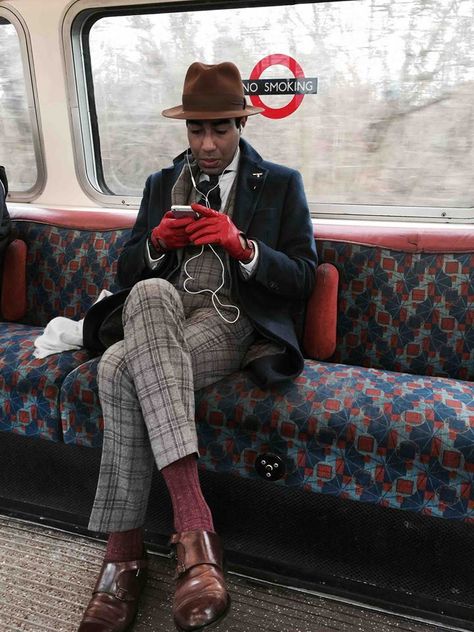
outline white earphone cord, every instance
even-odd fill
[[[198,294],[208,292],[211,294],[211,301],[213,306],[220,318],[229,324],[234,324],[240,318],[240,310],[236,305],[222,303],[217,294],[223,287],[225,283],[225,268],[222,259],[210,243],[209,247],[219,261],[221,268],[221,283],[216,290],[207,289],[195,290],[191,290],[187,288],[188,281],[194,280],[187,270],[188,263],[202,255],[204,251],[204,245],[202,245],[199,253],[186,260],[184,266],[184,271],[187,277],[183,284],[183,289],[190,294]],[[197,187],[189,161],[189,155],[186,151],[186,159],[194,190],[204,197],[206,202],[206,206],[210,207],[208,196],[215,189],[219,186],[221,178],[223,174],[220,175],[217,184],[204,195]],[[232,320],[228,319],[220,310],[216,303],[222,308],[227,308],[236,310],[236,317]]]

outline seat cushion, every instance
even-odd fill
[[[257,477],[254,465],[258,454],[269,452],[279,455],[286,462],[287,474],[278,483],[342,497],[439,516],[470,521],[474,521],[474,384],[445,378],[420,377],[407,374],[306,360],[304,373],[294,381],[266,390],[258,389],[245,372],[240,372],[196,393],[196,415],[201,466],[211,470],[231,472],[251,478]],[[97,447],[101,445],[103,421],[98,406],[96,375],[98,358],[75,369],[62,384],[61,405],[65,442]]]
[[[77,367],[67,376],[62,385],[60,397],[60,406],[64,443],[92,447],[100,447],[102,443],[103,421],[98,393],[97,378],[97,368],[100,357],[89,360]]]
[[[37,436],[55,441],[63,439],[58,405],[60,388],[64,379],[72,369],[86,361],[90,357],[90,353],[84,350],[80,350],[51,355],[43,359],[37,359],[33,357],[34,341],[42,332],[44,328],[12,323],[0,323],[0,430],[9,431],[28,436]]]
[[[196,397],[199,444],[202,466],[215,471],[233,471],[244,476],[257,477],[254,466],[258,453],[274,452],[286,462],[287,474],[279,483],[346,498],[443,517],[474,521],[474,384],[445,378],[420,377],[373,369],[307,361],[303,374],[294,382],[268,390],[257,388],[245,373],[236,374],[199,392]]]

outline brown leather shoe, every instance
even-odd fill
[[[137,612],[138,599],[145,583],[147,572],[147,559],[122,562],[104,562],[92,596],[77,632],[125,632],[133,622]]]
[[[222,549],[219,537],[215,533],[199,530],[179,533],[172,536],[170,543],[176,545],[177,568],[175,577],[177,581],[173,605],[173,613],[176,626],[182,632],[200,630],[224,617],[230,607],[230,599],[225,584],[222,567]]]

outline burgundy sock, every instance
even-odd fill
[[[141,527],[123,532],[116,532],[109,535],[104,561],[109,562],[119,562],[137,560],[142,558],[144,553],[143,538],[143,530]]]
[[[214,532],[214,527],[211,512],[202,494],[198,474],[197,461],[195,455],[189,455],[172,463],[161,470],[172,500],[174,519],[174,525],[176,532],[180,532],[196,530],[203,530]]]

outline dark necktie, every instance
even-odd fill
[[[216,175],[211,175],[208,180],[202,180],[197,186],[198,191],[202,194],[200,200],[199,198],[198,203],[211,208],[219,212],[221,206],[220,189],[218,185],[219,177]]]

